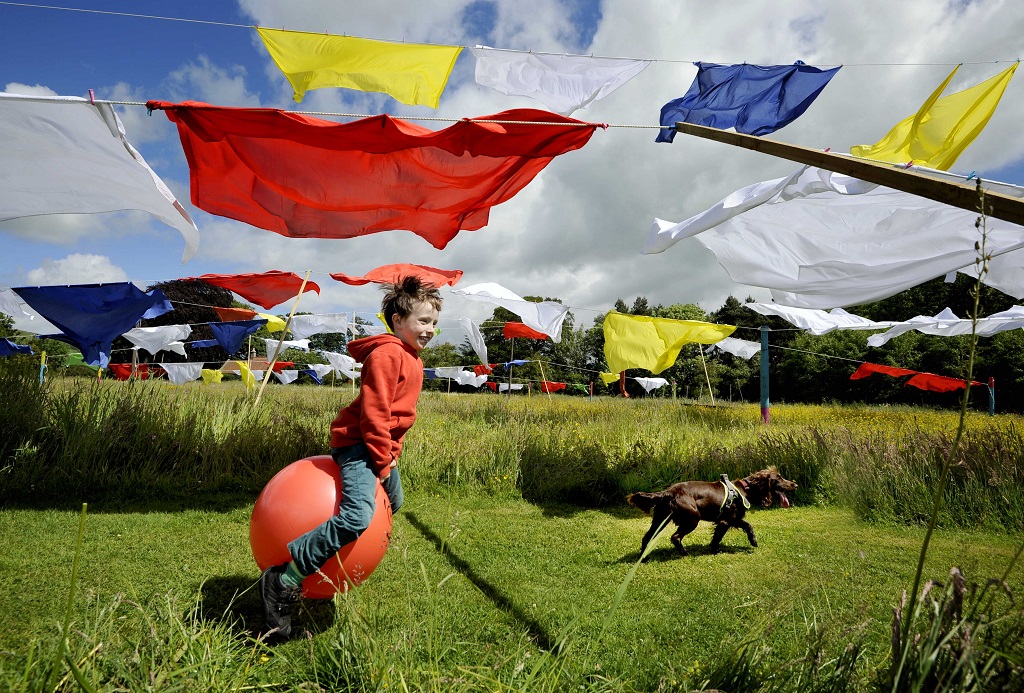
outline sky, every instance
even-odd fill
[[[583,149],[560,156],[514,198],[493,208],[486,228],[460,234],[442,251],[407,231],[389,231],[353,239],[291,239],[191,207],[187,166],[176,130],[163,114],[137,106],[118,106],[128,138],[191,213],[200,231],[200,251],[183,266],[180,233],[143,213],[68,216],[0,222],[0,287],[130,281],[143,285],[188,276],[281,270],[310,275],[322,292],[304,294],[297,309],[306,312],[378,311],[381,292],[373,285],[351,287],[329,278],[331,271],[359,275],[384,264],[411,263],[464,271],[459,287],[493,281],[522,296],[558,297],[587,326],[616,302],[645,296],[650,304],[696,303],[707,312],[719,308],[728,296],[769,300],[768,291],[734,283],[709,251],[691,238],[658,255],[640,254],[654,217],[681,222],[748,184],[789,175],[798,164],[723,144],[678,134],[673,144],[655,143],[661,106],[685,93],[697,71],[692,62],[790,64],[798,60],[821,68],[844,66],[802,117],[767,137],[800,146],[846,152],[852,145],[876,143],[900,120],[913,113],[958,62],[963,64],[946,93],[967,88],[1005,69],[1024,52],[1024,4],[1015,0],[864,0],[852,4],[798,0],[719,2],[688,0],[392,0],[337,2],[333,0],[183,0],[173,3],[150,0],[57,0],[56,6],[93,10],[82,12],[0,2],[0,85],[7,92],[77,96],[124,101],[201,101],[221,106],[458,119],[544,105],[526,97],[512,97],[475,83],[473,54],[462,50],[437,109],[403,105],[388,96],[343,89],[311,90],[300,105],[251,26],[329,33],[385,40],[645,59],[655,62],[621,88],[572,117],[613,126],[596,132]],[[1014,78],[989,124],[952,170],[1024,186],[1024,75]],[[447,293],[441,324],[459,342],[457,317],[488,318],[494,307]],[[40,320],[18,319],[17,327],[43,333]],[[422,122],[434,130],[450,123]],[[291,303],[270,310],[285,315]]]

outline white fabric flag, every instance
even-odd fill
[[[482,334],[478,326],[469,317],[460,317],[459,322],[467,333],[471,346],[483,365],[488,365],[488,360],[487,347]]]
[[[374,325],[360,324],[357,328],[362,330],[367,336],[371,336],[383,334],[387,331],[387,327],[383,325]]]
[[[568,312],[568,307],[553,301],[534,302],[526,300],[504,287],[495,283],[481,283],[460,289],[451,289],[452,294],[460,295],[473,300],[496,304],[518,315],[528,327],[548,335],[554,343],[559,343],[562,324]]]
[[[170,382],[175,385],[180,385],[186,382],[200,379],[202,370],[204,364],[200,362],[198,363],[163,363],[157,364],[166,371]]]
[[[349,356],[335,352],[329,352],[325,351],[320,353],[324,356],[335,371],[344,375],[349,378],[354,380],[359,378],[359,369],[362,365]]]
[[[693,236],[713,253],[735,282],[770,289],[777,304],[809,308],[832,308],[876,301],[955,270],[970,274],[976,258],[975,245],[981,234],[975,227],[976,212],[960,209],[829,171],[805,166],[787,177],[751,185],[733,193],[713,207],[678,224],[656,219],[642,252],[660,253],[681,239]],[[1019,298],[1024,294],[1024,227],[989,217],[987,249],[996,256],[983,282]],[[1000,190],[1024,198],[1024,188],[1002,185]]]
[[[185,345],[184,341],[172,341],[163,347],[163,351],[169,351],[173,353],[176,353],[182,356],[186,356]]]
[[[709,346],[708,351],[720,350],[746,360],[749,359],[760,351],[761,347],[760,343],[728,337]]]
[[[281,346],[281,352],[288,348],[293,348],[308,352],[309,350],[309,339],[289,340],[283,340],[281,341],[268,338],[264,338],[266,345],[266,353],[268,358],[271,358],[277,349],[280,342]]]
[[[9,288],[0,288],[0,312],[13,317],[18,317],[22,315],[27,316],[31,319],[34,319],[35,315],[28,313],[25,309],[27,306],[13,290]]]
[[[492,48],[479,45],[470,49],[476,60],[475,79],[478,84],[492,88],[506,95],[527,96],[542,102],[552,111],[566,115],[608,95],[645,69],[652,61],[621,58],[542,54]]]
[[[348,317],[346,313],[332,313],[325,314],[293,315],[289,324],[289,330],[294,339],[304,339],[320,333],[346,333],[348,329]]]
[[[894,327],[883,333],[870,336],[867,342],[868,346],[877,347],[883,345],[895,337],[913,330],[932,335],[943,336],[970,335],[972,330],[972,320],[957,317],[948,307],[934,316],[917,316],[901,323],[895,323]],[[1013,329],[1024,328],[1024,307],[1016,305],[1009,309],[977,320],[977,335],[985,337]]]
[[[876,322],[847,312],[841,308],[836,308],[831,311],[783,306],[775,304],[752,303],[744,303],[743,306],[763,315],[775,315],[798,327],[809,331],[815,335],[823,335],[835,330],[867,330],[882,329],[896,325],[898,322],[888,321]]]
[[[436,377],[452,379],[461,385],[468,385],[478,388],[489,378],[486,374],[476,375],[473,371],[463,370],[462,367],[439,367],[434,369]]]
[[[525,386],[522,384],[515,384],[499,383],[498,386],[499,392],[503,392],[511,390],[516,391],[522,390]]]
[[[653,377],[649,378],[645,377],[638,377],[633,379],[635,380],[649,393],[653,390],[666,386],[668,383],[667,379],[663,378]]]
[[[307,369],[313,371],[321,378],[332,372],[335,368],[329,364],[308,364]]]
[[[152,327],[146,327],[134,328],[123,334],[122,336],[137,347],[145,350],[154,355],[159,351],[169,348],[172,343],[181,342],[191,334],[192,330],[191,326],[183,324]],[[184,356],[184,349],[182,344],[182,352]]]
[[[274,374],[280,382],[287,385],[292,383],[299,377],[299,370],[295,369],[284,369],[280,371],[274,371]]]
[[[181,262],[189,260],[198,249],[199,235],[197,227],[185,209],[127,139],[122,124],[110,104],[93,103],[80,97],[52,96],[29,96],[0,92],[0,142],[4,143],[0,166],[0,220],[55,214],[89,214],[134,210],[148,212],[180,232],[186,243]]]

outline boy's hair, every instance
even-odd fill
[[[435,286],[426,283],[414,274],[399,278],[397,283],[383,286],[386,292],[381,305],[384,318],[389,328],[393,329],[392,318],[395,313],[404,318],[411,314],[417,304],[423,302],[430,303],[437,311],[441,310],[443,300]]]

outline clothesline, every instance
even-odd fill
[[[0,1],[0,5],[40,9],[46,9],[125,17],[171,21],[254,30],[262,27],[253,25],[186,18],[68,7],[16,2]],[[1005,60],[969,61],[930,63],[898,62],[894,63],[867,63],[821,62],[822,65],[840,65],[844,67],[884,67],[905,66],[910,67],[931,66],[973,65],[1000,64],[1019,61],[1019,58]],[[619,60],[645,60],[649,62],[676,64],[691,64],[699,61],[692,59],[640,58],[617,56],[600,56],[592,54],[576,54],[561,52],[550,52],[535,50],[519,50],[500,48],[491,48],[502,52],[574,57],[584,57]],[[452,44],[434,44],[418,42],[422,45],[454,45]],[[395,42],[391,39],[372,39],[377,40]],[[349,33],[336,35],[348,37]],[[661,127],[659,126],[639,126],[643,127]],[[289,31],[281,27],[280,31]],[[320,32],[301,32],[305,33],[322,33]]]

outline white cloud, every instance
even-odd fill
[[[51,89],[40,84],[32,85],[28,85],[15,82],[10,82],[5,85],[4,91],[10,93],[34,96],[54,96],[58,94]]]
[[[40,267],[27,271],[28,285],[40,286],[116,282],[128,282],[128,276],[122,269],[111,262],[110,258],[102,255],[76,253],[57,260],[46,260]]]

